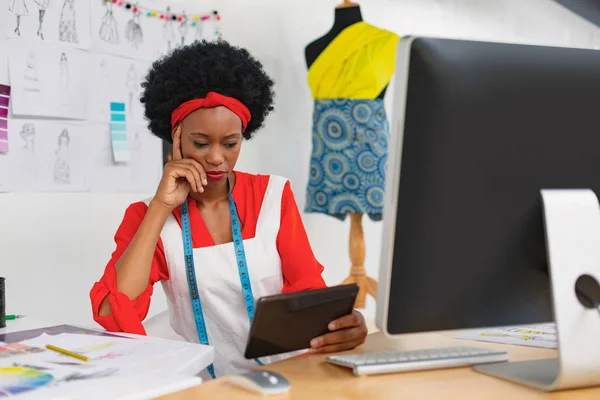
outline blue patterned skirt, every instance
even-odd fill
[[[305,212],[322,213],[344,220],[348,213],[366,213],[373,220],[378,221],[382,219],[389,133],[389,124],[382,99],[369,100],[335,99],[333,100],[316,100],[314,106],[312,141],[312,151],[310,163],[310,174],[306,201]]]

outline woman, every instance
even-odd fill
[[[253,301],[263,296],[325,287],[321,274],[323,268],[314,257],[289,182],[282,177],[247,174],[234,170],[244,139],[250,139],[263,124],[265,118],[273,108],[273,83],[256,60],[246,51],[219,40],[215,42],[199,42],[179,48],[153,64],[143,84],[142,100],[151,133],[173,144],[173,158],[166,166],[154,198],[130,205],[115,236],[116,248],[102,278],[91,291],[94,319],[108,330],[145,334],[142,322],[147,313],[154,283],[161,281],[168,299],[171,327],[189,342],[209,343],[215,347],[215,364],[208,371],[212,377],[241,372],[257,364],[243,358],[243,352],[250,324],[244,298],[248,296]],[[367,330],[362,314],[355,312],[329,324],[332,332],[311,341],[311,352],[333,352],[352,348],[364,342]],[[190,290],[198,294],[202,310],[194,311]],[[242,240],[231,242],[241,233]]]

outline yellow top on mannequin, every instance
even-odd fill
[[[347,27],[331,42],[310,67],[308,73],[308,83],[314,99],[334,99],[338,98],[355,99],[375,99],[389,83],[395,69],[396,48],[399,36],[392,32],[378,28],[365,22],[358,22]]]

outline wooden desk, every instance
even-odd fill
[[[325,363],[325,355],[311,355],[282,361],[262,368],[272,370],[284,375],[291,382],[291,391],[286,395],[272,397],[276,399],[346,400],[453,399],[500,399],[504,400],[531,399],[567,399],[571,400],[588,399],[600,400],[600,388],[558,392],[548,394],[478,373],[469,368],[461,368],[361,377],[355,377],[350,370]],[[556,356],[555,350],[454,339],[456,332],[409,335],[391,342],[380,333],[370,334],[365,344],[350,353],[359,353],[389,350],[405,350],[460,345],[469,345],[504,350],[509,352],[510,361],[520,361],[532,359],[551,358]],[[247,400],[266,398],[229,385],[225,377],[161,398],[165,400],[212,399]]]

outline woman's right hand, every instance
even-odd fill
[[[186,199],[190,191],[198,192],[200,193],[204,191],[204,186],[208,184],[206,173],[201,164],[192,159],[184,159],[182,155],[181,144],[181,127],[179,126],[173,136],[173,159],[166,164],[164,168],[162,177],[155,195],[154,200],[171,211],[183,203]]]

